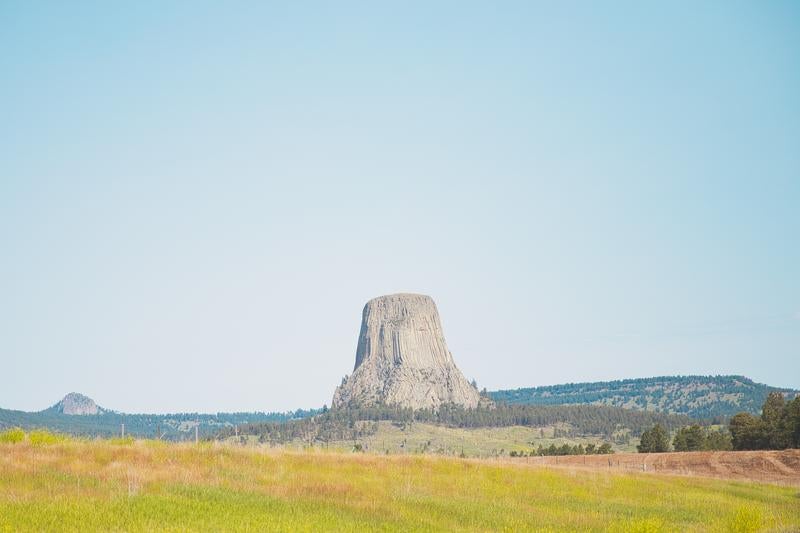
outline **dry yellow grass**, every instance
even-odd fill
[[[800,529],[800,501],[794,488],[706,479],[563,470],[451,458],[287,451],[219,445],[193,445],[150,442],[69,441],[35,445],[27,441],[0,445],[0,531],[40,531],[87,530],[91,531],[320,530],[400,530],[495,531],[499,530],[602,531],[754,531],[764,528],[789,531]]]

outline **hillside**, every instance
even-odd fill
[[[98,436],[105,437],[119,435],[124,422],[126,435],[138,437],[154,438],[160,435],[163,439],[176,441],[194,439],[194,427],[198,425],[198,433],[201,438],[214,434],[221,428],[244,424],[262,422],[280,423],[314,414],[315,410],[280,413],[222,413],[212,414],[190,413],[160,414],[127,414],[107,411],[96,415],[67,415],[53,411],[29,412],[0,409],[0,430],[11,427],[20,427],[24,429],[45,428],[57,432],[80,436]]]
[[[199,413],[153,414],[126,414],[97,407],[93,400],[77,393],[70,393],[65,398],[49,408],[38,412],[30,412],[0,409],[0,430],[11,427],[20,427],[24,429],[45,428],[58,432],[81,436],[97,436],[106,437],[120,434],[123,423],[127,435],[151,438],[158,437],[168,440],[186,440],[194,438],[196,425],[201,438],[215,434],[222,428],[245,424],[272,422],[279,423],[314,415],[318,410],[301,410],[285,412],[255,412],[203,414]]]
[[[239,437],[255,436],[259,442],[280,445],[301,443],[306,446],[327,446],[333,443],[376,443],[387,438],[386,431],[391,425],[400,428],[408,439],[413,429],[420,425],[465,430],[484,429],[495,434],[492,440],[507,451],[515,448],[514,442],[499,436],[505,432],[504,428],[518,427],[526,428],[530,434],[525,437],[525,443],[540,439],[585,439],[610,441],[624,449],[647,428],[659,423],[671,430],[690,424],[693,420],[684,415],[637,411],[615,407],[586,405],[554,406],[500,405],[467,409],[457,406],[442,406],[437,410],[416,410],[386,407],[328,410],[314,417],[282,423],[260,423],[244,425],[237,428]],[[457,432],[449,431],[446,435],[459,437],[445,439],[445,454],[465,445],[462,438],[470,432],[461,431]],[[224,440],[236,435],[232,427],[220,429],[217,438]],[[409,451],[392,448],[390,451]]]
[[[572,428],[566,424],[539,427],[519,426],[463,428],[417,422],[408,424],[389,421],[365,422],[356,422],[353,434],[341,434],[329,440],[306,440],[299,436],[279,443],[289,449],[313,449],[351,451],[357,445],[364,452],[394,454],[429,454],[475,458],[482,458],[508,456],[511,452],[527,452],[540,446],[546,448],[551,445],[559,447],[564,444],[585,446],[591,444],[598,446],[608,441],[613,451],[618,452],[634,451],[637,440],[627,431],[621,431],[612,441],[600,436],[568,436]],[[262,439],[260,435],[242,435],[223,439],[227,443],[250,444],[265,442],[273,443],[267,435]]]
[[[509,390],[501,390],[489,392],[491,399],[511,404],[550,405],[587,404],[613,406],[639,410],[683,414],[696,418],[729,417],[741,411],[758,414],[769,392],[780,391],[794,397],[799,391],[774,387],[754,382],[745,376],[670,376],[587,383],[576,383]]]
[[[0,409],[0,427],[45,428],[74,435],[107,436],[119,434],[123,423],[127,434],[142,437],[160,437],[170,440],[193,439],[196,425],[201,437],[235,434],[234,426],[242,426],[242,430],[274,443],[292,441],[299,432],[303,439],[335,440],[342,435],[349,439],[356,435],[365,436],[364,430],[355,431],[353,421],[415,421],[461,428],[521,426],[530,427],[561,427],[562,437],[598,436],[622,445],[620,434],[638,436],[644,427],[660,422],[672,429],[689,423],[688,417],[704,419],[727,417],[742,411],[758,413],[768,393],[778,390],[792,397],[797,391],[777,388],[755,382],[743,376],[669,376],[602,382],[569,384],[488,392],[489,396],[500,403],[496,408],[471,410],[445,405],[437,414],[430,410],[418,410],[377,408],[362,410],[334,410],[312,424],[303,424],[298,421],[324,412],[319,409],[290,411],[285,413],[226,413],[126,414],[98,407],[91,399],[73,392],[49,408],[37,413]],[[674,418],[662,418],[655,414],[682,415]],[[277,426],[289,421],[296,421],[283,429]]]

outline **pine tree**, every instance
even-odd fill
[[[740,413],[733,416],[729,423],[729,429],[732,440],[732,445],[734,450],[750,450],[763,449],[767,443],[764,437],[764,427],[761,420],[754,416],[748,413]]]
[[[707,434],[706,439],[706,450],[731,450],[732,448],[731,437],[726,431],[713,431],[709,430]]]
[[[790,446],[791,442],[791,437],[787,422],[786,402],[782,393],[778,392],[773,392],[769,394],[762,408],[762,422],[768,447],[772,449],[784,449]]]
[[[800,395],[798,395],[790,402],[788,402],[785,409],[786,413],[786,419],[787,433],[789,437],[791,447],[796,448],[800,448]]]
[[[665,428],[660,424],[656,424],[654,427],[642,433],[639,444],[636,449],[641,453],[660,453],[669,451],[669,435]]]
[[[707,437],[705,431],[697,423],[693,425],[679,429],[673,440],[673,446],[676,451],[700,451],[707,448]]]

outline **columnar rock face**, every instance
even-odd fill
[[[442,404],[451,403],[474,408],[479,404],[479,393],[467,380],[456,366],[446,344],[436,306],[429,296],[414,294],[395,294],[371,299],[364,308],[354,371],[336,390],[333,399],[333,407],[362,407],[383,404],[414,408],[435,408]]]

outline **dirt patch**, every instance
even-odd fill
[[[758,481],[800,486],[800,450],[768,451],[688,452],[678,452],[654,454],[620,453],[610,455],[594,456],[527,457],[513,460],[517,462],[532,464],[597,469],[631,471],[712,477],[716,478]]]

